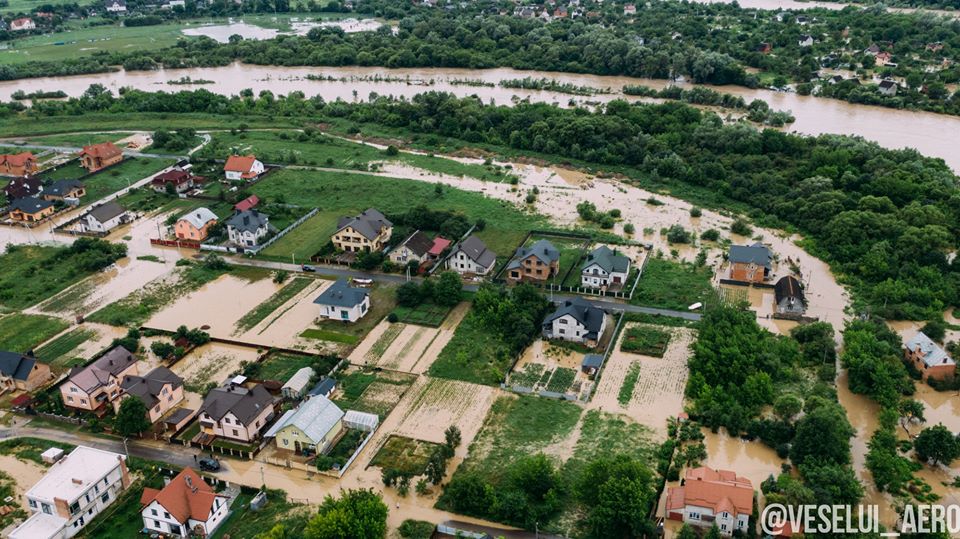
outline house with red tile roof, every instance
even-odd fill
[[[441,254],[444,250],[448,248],[452,242],[451,241],[440,236],[434,237],[433,243],[430,249],[427,254],[429,258],[433,259],[437,259]]]
[[[10,31],[24,31],[36,29],[36,23],[30,18],[19,18],[10,22]]]
[[[91,173],[120,162],[123,158],[122,150],[111,142],[105,142],[99,144],[84,146],[80,153],[81,166],[87,169]]]
[[[687,469],[681,486],[669,487],[666,500],[666,514],[667,518],[698,526],[709,527],[716,525],[723,536],[731,536],[736,529],[746,533],[753,507],[754,493],[751,481],[731,471],[714,469],[703,466],[697,468]]]
[[[224,170],[226,179],[233,181],[250,180],[255,179],[265,172],[265,166],[252,154],[244,156],[232,155],[225,162]]]
[[[4,154],[0,155],[0,174],[21,177],[28,176],[36,173],[38,169],[35,156],[30,152],[23,152],[16,154]]]
[[[145,530],[155,533],[180,537],[210,537],[229,513],[229,498],[216,493],[192,468],[185,468],[162,489],[144,488],[141,498],[141,514]]]
[[[194,187],[196,182],[194,176],[188,171],[180,169],[173,169],[157,175],[151,181],[151,187],[158,192],[166,192],[168,188],[167,186],[171,184],[174,192],[178,194],[188,191]]]
[[[236,203],[234,207],[236,211],[240,212],[249,210],[255,208],[259,204],[260,200],[257,195],[252,195],[237,203]]]

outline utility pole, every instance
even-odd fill
[[[265,489],[266,487],[265,482],[264,469],[263,465],[261,465],[260,470],[261,474],[261,478],[262,488]]]
[[[128,438],[126,437],[123,438],[124,452],[127,458],[129,458],[129,453],[127,444]]]

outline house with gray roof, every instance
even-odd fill
[[[735,281],[750,282],[763,282],[770,274],[772,270],[773,258],[771,251],[763,244],[756,242],[751,245],[732,245],[727,256],[730,263],[730,278]]]
[[[474,275],[481,276],[489,274],[494,268],[496,261],[496,253],[487,248],[486,244],[475,235],[472,235],[455,246],[447,262],[447,268],[464,275]]]
[[[506,278],[508,282],[515,283],[528,281],[539,282],[544,282],[556,276],[559,272],[560,251],[549,241],[544,238],[529,246],[523,246],[518,249],[506,267]]]
[[[120,383],[127,376],[138,374],[138,360],[130,351],[121,346],[116,346],[86,366],[72,368],[69,372],[68,378],[60,387],[60,392],[65,406],[90,411],[103,411],[104,405],[119,397],[121,390]]]
[[[182,401],[184,397],[183,379],[165,367],[156,367],[144,376],[132,375],[125,375],[120,385],[121,391],[119,397],[113,400],[114,411],[119,412],[121,403],[124,398],[133,397],[140,399],[147,409],[147,417],[153,423],[159,420]]]
[[[368,312],[370,304],[369,292],[366,288],[351,287],[346,280],[340,279],[325,289],[313,302],[319,306],[319,314],[321,319],[340,320],[347,322],[354,322],[360,319]]]
[[[370,208],[353,217],[341,217],[338,222],[337,229],[332,236],[331,240],[335,248],[340,251],[351,252],[362,252],[381,251],[386,245],[392,235],[393,225],[381,212],[373,208]]]
[[[122,224],[132,221],[133,217],[127,210],[115,201],[110,201],[93,208],[84,215],[81,219],[81,227],[85,232],[105,233]]]
[[[434,240],[421,231],[417,230],[389,252],[388,258],[397,265],[404,265],[413,262],[421,262],[426,259],[428,254],[433,246]]]
[[[628,257],[604,245],[598,247],[589,253],[581,268],[581,285],[585,287],[597,288],[610,287],[621,287],[626,283],[632,263]]]
[[[325,397],[319,395],[302,402],[298,408],[286,412],[266,433],[265,437],[275,439],[277,449],[294,452],[298,454],[322,454],[339,438],[342,431],[344,412],[334,403]]]
[[[52,201],[56,200],[73,199],[78,199],[86,194],[84,183],[76,179],[63,179],[53,182],[43,188],[42,195],[43,199]]]
[[[274,416],[274,398],[261,383],[250,388],[231,382],[224,386],[212,389],[205,398],[198,412],[202,433],[208,436],[217,436],[247,442],[257,439],[261,431]]]
[[[575,297],[563,302],[554,313],[546,317],[542,325],[542,332],[545,339],[560,339],[578,343],[593,347],[598,344],[607,323],[606,312],[581,298]]]
[[[268,234],[272,232],[276,232],[276,228],[269,223],[269,217],[255,209],[236,212],[226,223],[229,239],[235,246],[250,248],[256,247],[265,240]]]
[[[313,387],[307,394],[307,398],[320,395],[329,398],[330,396],[336,388],[337,382],[334,378],[324,376]]]
[[[51,372],[49,366],[38,361],[31,352],[24,354],[0,350],[0,393],[17,390],[31,391],[49,381],[51,377]]]
[[[905,359],[922,374],[923,381],[931,377],[940,380],[956,376],[956,363],[943,348],[922,332],[918,332],[915,336],[904,344]]]

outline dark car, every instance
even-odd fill
[[[315,272],[316,270],[313,266],[307,265],[302,265],[301,267],[302,271],[307,272]]]
[[[220,470],[221,466],[218,460],[211,458],[199,458],[198,461],[199,467],[202,471],[215,472]]]

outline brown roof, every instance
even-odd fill
[[[108,383],[111,376],[117,376],[136,362],[136,358],[122,346],[117,346],[112,349],[89,365],[83,368],[75,367],[70,371],[69,380],[88,393],[100,386]]]
[[[252,155],[243,156],[231,155],[226,161],[224,168],[225,171],[240,172],[250,172],[256,157]]]
[[[8,163],[12,166],[24,166],[28,160],[35,160],[34,155],[30,152],[22,152],[17,154],[6,154],[0,155],[0,163]]]
[[[113,157],[121,154],[123,152],[116,145],[111,142],[102,143],[88,146],[84,146],[79,155],[89,155],[103,159]]]
[[[669,488],[666,503],[668,511],[679,510],[689,505],[711,508],[714,513],[727,512],[734,514],[752,514],[753,494],[752,484],[748,479],[737,476],[734,472],[725,470],[716,470],[706,467],[687,469],[683,486]]]
[[[191,180],[192,176],[189,172],[182,170],[174,169],[155,176],[151,183],[156,185],[160,185],[168,183],[172,183],[178,185],[185,183]]]
[[[184,524],[190,519],[205,521],[209,518],[217,495],[211,487],[191,468],[185,468],[161,490],[145,488],[141,497],[141,504],[144,508],[155,500],[180,523]]]

